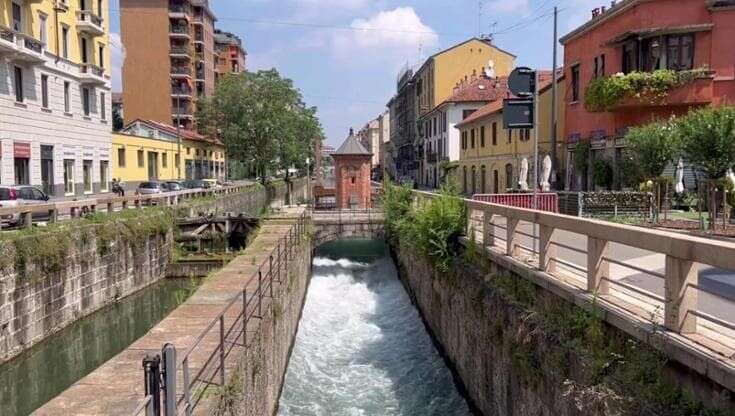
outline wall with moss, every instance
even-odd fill
[[[170,209],[150,208],[141,211],[131,210],[111,215],[101,214],[78,220],[64,222],[44,228],[0,234],[0,362],[6,361],[78,319],[94,312],[108,304],[144,288],[164,276],[171,257],[173,241],[173,217]]]
[[[500,269],[492,263],[470,242],[445,272],[440,273],[413,248],[404,244],[394,249],[403,282],[431,332],[453,369],[456,378],[480,414],[525,416],[638,415],[734,415],[735,406],[730,393],[697,375],[684,370],[660,353],[606,324],[595,309],[585,310],[532,283],[528,280]]]

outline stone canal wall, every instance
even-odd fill
[[[608,324],[595,306],[578,306],[548,288],[534,284],[528,278],[491,262],[470,242],[467,247],[448,272],[439,272],[424,258],[405,245],[394,249],[402,280],[439,348],[452,368],[456,379],[479,414],[524,416],[641,415],[645,414],[688,415],[731,415],[735,406],[730,392],[670,360],[663,354]]]
[[[67,221],[30,231],[0,233],[0,363],[7,361],[64,327],[165,277],[172,259],[174,215],[185,215],[196,212],[246,212],[256,216],[271,203],[282,203],[287,193],[287,185],[280,180],[266,186],[255,184],[240,193],[224,195],[216,199],[204,198],[175,208],[175,212],[159,207],[149,207],[140,211],[132,210],[111,214],[98,214],[90,218]],[[306,179],[297,179],[292,182],[292,195],[305,192]]]

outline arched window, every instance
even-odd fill
[[[463,193],[466,194],[467,192],[467,168],[465,165],[463,168],[463,178],[462,185]]]
[[[493,173],[493,193],[499,193],[499,174],[498,170],[494,170]]]
[[[474,166],[472,166],[472,173],[471,171],[472,177],[472,192],[473,196],[475,194],[477,189],[476,185],[476,167]]]
[[[481,170],[481,174],[480,172],[481,177],[480,181],[481,185],[481,193],[484,194],[486,193],[486,166],[482,164]]]
[[[509,189],[513,189],[514,187],[513,182],[514,184],[513,177],[513,167],[510,163],[505,166],[506,178],[506,188]]]

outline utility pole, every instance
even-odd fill
[[[177,91],[176,100],[176,116],[177,114],[176,120],[177,142],[177,153],[178,157],[177,170],[177,179],[182,180],[181,173],[181,165],[182,161],[181,154],[181,140],[180,127],[181,123],[180,116],[181,116],[180,111],[180,93],[183,91]]]
[[[557,47],[558,41],[557,24],[558,10],[556,6],[554,9],[553,49],[552,79],[551,119],[551,161],[552,161],[550,182],[553,190],[558,190],[558,186],[559,180],[558,176],[557,155],[557,110],[556,106],[557,98]]]
[[[538,178],[538,169],[539,165],[538,161],[539,155],[539,106],[539,94],[538,90],[540,77],[540,72],[535,70],[534,106],[534,118],[533,122],[534,130],[534,155],[533,159],[534,163],[533,184],[533,210],[538,210],[538,187],[539,183]],[[537,246],[538,242],[537,235],[537,225],[534,221],[533,226],[533,248],[534,252],[537,252]]]

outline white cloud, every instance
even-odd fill
[[[353,10],[362,8],[372,3],[372,0],[293,0],[294,3],[305,6],[310,7],[318,6],[322,9],[339,7],[338,8]]]
[[[438,45],[438,34],[430,27],[423,23],[412,7],[400,7],[393,10],[380,12],[370,18],[353,20],[350,26],[353,30],[345,31],[336,30],[332,32],[331,44],[333,53],[341,60],[348,60],[361,63],[372,62],[379,64],[393,63],[397,66],[405,63],[407,57],[418,56],[419,47],[429,51]]]
[[[122,68],[126,53],[119,34],[120,33],[110,33],[111,60],[112,82],[112,87],[113,91],[122,91]]]
[[[527,15],[530,10],[530,0],[494,0],[488,3],[487,7],[489,11],[501,14],[506,14],[510,13],[523,15]]]

